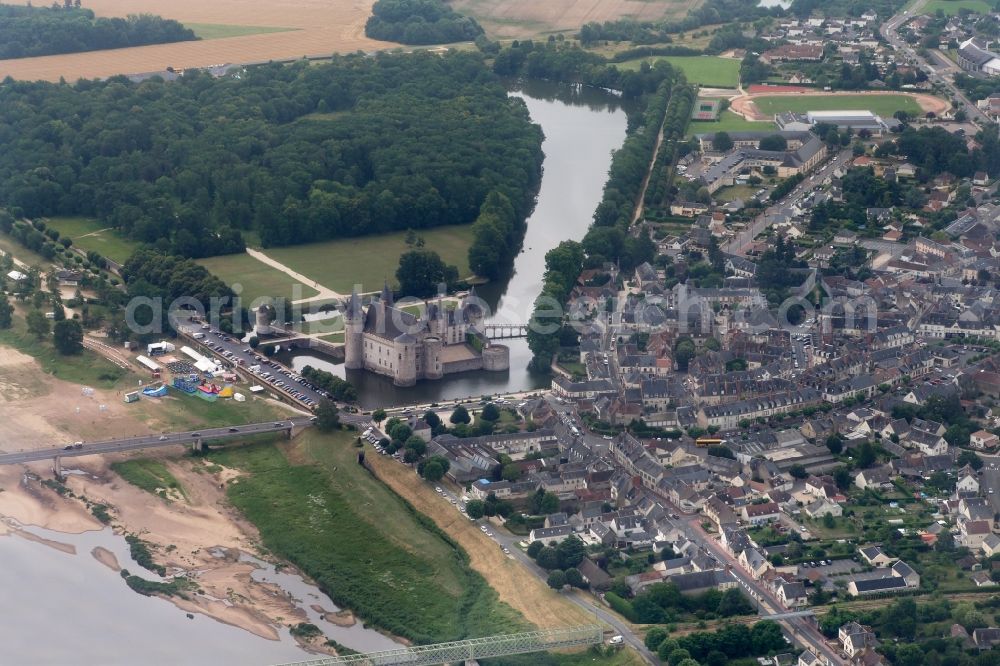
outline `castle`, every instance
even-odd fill
[[[345,365],[347,369],[361,369],[391,377],[396,386],[410,386],[422,379],[441,379],[444,375],[473,370],[504,371],[509,370],[509,350],[507,346],[493,343],[477,328],[482,322],[482,310],[474,303],[474,290],[454,309],[448,310],[439,302],[427,304],[423,316],[417,316],[394,306],[392,292],[386,285],[380,295],[364,311],[358,294],[353,292],[345,312]]]

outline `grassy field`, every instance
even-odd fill
[[[729,110],[720,113],[719,120],[710,122],[702,121],[692,121],[688,126],[688,137],[696,134],[711,133],[723,131],[729,132],[742,131],[765,131],[774,129],[774,122],[760,122],[748,121]]]
[[[284,273],[261,262],[247,254],[243,253],[196,260],[198,263],[231,286],[239,284],[243,289],[240,295],[245,306],[249,306],[252,301],[258,298],[269,298],[282,297],[289,301],[301,298],[309,298],[320,293],[310,286],[301,283],[300,293],[293,293],[293,285],[298,284],[294,279]]]
[[[914,116],[922,115],[922,110],[915,100],[905,95],[839,95],[833,96],[811,95],[786,95],[782,96],[764,96],[754,98],[754,102],[760,111],[769,115],[785,111],[804,113],[808,111],[867,110],[884,117],[890,117],[897,111],[902,110]]]
[[[468,556],[430,522],[357,464],[354,433],[325,434],[311,430],[302,434],[290,449],[272,444],[251,444],[208,453],[208,460],[244,470],[250,474],[229,485],[227,498],[258,527],[265,547],[299,567],[338,603],[350,608],[368,623],[420,642],[442,641],[525,629],[526,623],[509,608],[501,604],[482,578],[468,568]]]
[[[753,196],[760,188],[761,186],[739,185],[729,187],[725,187],[720,189],[713,194],[714,198],[719,201],[730,202],[739,199],[747,200]]]
[[[939,10],[948,16],[954,15],[963,9],[976,13],[986,14],[992,11],[992,5],[982,0],[930,0],[921,11],[925,14],[934,15]]]
[[[30,250],[6,234],[0,232],[0,251],[13,255],[17,259],[29,265],[40,267],[40,268],[49,266],[51,262],[40,255]]]
[[[193,30],[198,38],[204,40],[222,39],[227,38],[258,34],[284,32],[294,30],[297,28],[250,26],[204,23],[184,23],[185,27]]]
[[[406,231],[382,235],[354,238],[266,250],[266,254],[290,268],[340,293],[349,293],[355,284],[361,284],[364,291],[379,290],[385,280],[396,285],[395,274],[400,256],[409,249],[405,243]],[[467,256],[472,240],[472,224],[419,230],[417,234],[425,240],[425,247],[438,253],[446,263],[457,266],[461,278],[470,275]]]
[[[659,60],[665,60],[675,67],[683,71],[688,81],[708,87],[714,87],[735,88],[738,83],[741,61],[736,59],[707,56],[665,56],[667,57],[642,58],[625,61],[617,65],[619,68],[637,70],[642,62],[653,62]]]
[[[481,660],[482,666],[633,666],[639,666],[645,663],[643,659],[630,648],[622,649],[616,649],[612,647],[594,647],[587,650],[569,654],[561,654],[542,653]]]
[[[162,461],[154,459],[139,459],[112,463],[111,467],[113,471],[133,485],[152,494],[157,495],[166,500],[181,499],[186,497],[180,484]]]
[[[0,331],[0,345],[6,345],[35,358],[45,373],[63,380],[92,387],[109,389],[133,385],[134,375],[121,369],[94,352],[84,349],[80,354],[65,356],[57,352],[49,339],[40,341],[27,331],[27,326],[23,317],[15,314],[12,328]]]
[[[230,400],[219,400],[211,402],[171,389],[166,398],[143,398],[131,407],[143,421],[148,423],[154,431],[171,431],[184,430],[202,427],[215,427],[243,423],[256,423],[288,418],[290,411],[279,405],[264,399],[247,395],[247,401],[240,403]]]
[[[62,236],[67,236],[72,239],[74,246],[87,251],[94,251],[109,259],[118,263],[124,263],[135,249],[139,248],[139,243],[126,239],[113,229],[107,228],[105,224],[93,218],[81,217],[55,217],[44,219],[47,225],[59,231]]]

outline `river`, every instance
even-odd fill
[[[580,240],[585,235],[601,197],[613,151],[621,147],[626,135],[627,117],[621,101],[612,94],[601,90],[531,80],[514,86],[509,94],[523,98],[533,121],[543,128],[544,172],[535,207],[528,220],[522,251],[515,259],[511,274],[505,279],[477,288],[477,292],[491,307],[501,322],[528,322],[535,297],[541,292],[545,253],[566,239]],[[296,352],[279,357],[298,371],[307,365],[322,368],[350,381],[357,387],[362,405],[366,408],[443,400],[533,389],[547,386],[550,378],[528,372],[527,366],[532,356],[525,339],[500,340],[510,348],[510,371],[505,373],[469,372],[434,381],[424,381],[407,388],[395,387],[390,379],[362,371],[346,371],[342,365],[309,351]]]
[[[120,565],[131,573],[150,580],[161,580],[132,561],[125,539],[108,529],[68,534],[27,525],[21,529],[43,539],[74,546],[75,555],[16,535],[0,537],[0,583],[8,610],[0,627],[0,664],[146,664],[153,666],[187,663],[237,664],[250,666],[292,662],[317,657],[301,649],[285,628],[279,641],[272,641],[197,613],[190,617],[166,599],[143,596],[128,588],[119,574],[96,560],[91,551],[98,546],[113,552]],[[358,623],[351,628],[338,627],[323,620],[311,606],[320,606],[329,612],[337,608],[327,596],[295,574],[276,571],[272,565],[244,554],[243,558],[257,566],[252,578],[276,584],[294,597],[311,620],[329,637],[362,652],[397,647],[389,638]]]

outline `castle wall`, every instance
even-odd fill
[[[489,371],[508,371],[510,366],[510,361],[509,357],[510,353],[509,347],[505,345],[496,344],[492,344],[482,350],[483,369]]]
[[[444,375],[483,369],[482,357],[478,357],[457,361],[447,362],[442,365],[442,370]]]

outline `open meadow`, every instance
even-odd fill
[[[708,87],[735,88],[738,84],[741,61],[736,59],[711,56],[665,56],[661,57],[641,58],[625,61],[616,65],[622,69],[638,70],[642,62],[666,61],[683,72],[689,82]]]
[[[490,37],[502,39],[517,39],[563,32],[576,32],[584,23],[611,21],[622,18],[631,18],[641,21],[654,21],[665,18],[681,18],[699,4],[702,0],[603,0],[599,2],[580,0],[550,0],[543,2],[523,0],[454,0],[448,4],[459,12],[474,17],[483,27]]]
[[[391,284],[396,284],[395,274],[401,255],[410,249],[405,243],[406,231],[386,234],[267,249],[265,254],[291,269],[341,294],[350,293],[355,284],[360,284],[363,291],[378,291],[386,280]],[[468,264],[468,249],[472,241],[472,224],[418,230],[417,235],[424,239],[425,247],[438,253],[445,263],[457,266],[460,278],[470,276]],[[249,287],[254,282],[244,279],[243,283]]]
[[[228,486],[228,499],[258,527],[264,546],[277,555],[288,559],[315,580],[337,603],[347,605],[367,622],[422,643],[494,634],[525,628],[528,624],[509,607],[502,603],[479,575],[469,569],[467,555],[429,521],[356,463],[355,434],[348,432],[325,434],[311,429],[298,437],[291,447],[267,443],[242,445],[208,453],[208,460],[249,473]]]
[[[173,0],[169,3],[150,0],[86,0],[85,7],[104,17],[123,17],[130,14],[154,14],[192,26],[203,39],[199,41],[92,52],[0,61],[0,78],[10,76],[20,79],[57,81],[61,76],[71,81],[81,78],[102,78],[110,75],[162,71],[169,67],[179,69],[230,63],[246,63],[385,48],[399,46],[365,38],[364,25],[371,12],[372,0],[284,0],[280,2],[263,2],[259,0]],[[27,4],[29,0],[11,0],[10,4]]]
[[[97,219],[85,217],[54,217],[43,220],[48,226],[57,230],[62,237],[69,237],[73,242],[74,247],[87,251],[94,251],[107,258],[120,264],[124,263],[140,244],[126,238],[115,230],[106,226]]]
[[[196,261],[229,285],[241,285],[240,297],[246,306],[257,298],[284,298],[288,301],[312,297],[320,293],[310,286],[299,282],[293,278],[245,253],[200,259]],[[298,293],[294,292],[292,287],[299,284]]]

